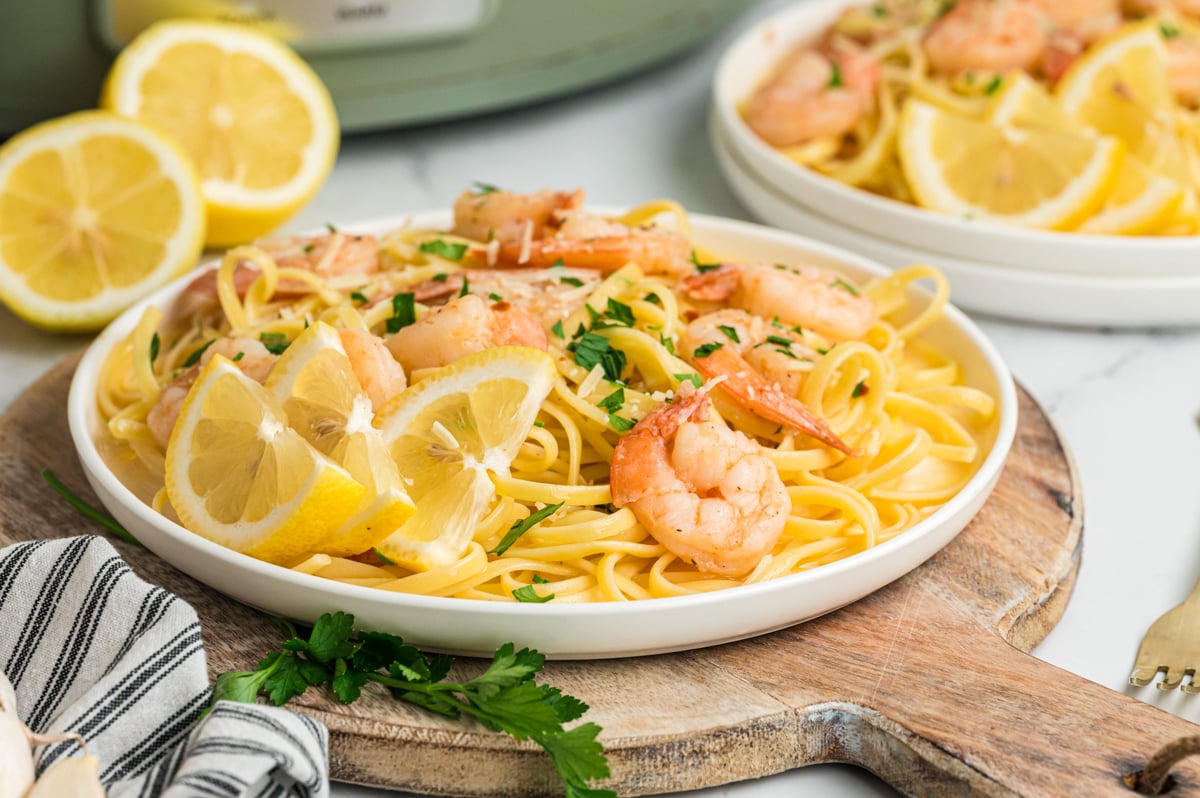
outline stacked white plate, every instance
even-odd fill
[[[728,48],[717,67],[709,129],[721,169],[741,201],[764,222],[856,251],[892,267],[923,261],[938,267],[950,278],[954,303],[968,310],[1020,320],[1079,326],[1130,327],[1200,325],[1200,237],[1119,237],[1031,230],[938,214],[845,185],[794,163],[758,138],[742,120],[737,107],[796,44],[815,40],[853,0],[805,0],[751,27]]]

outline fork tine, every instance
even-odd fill
[[[1134,669],[1130,677],[1130,683],[1136,686],[1144,686],[1150,683],[1156,678],[1158,671],[1157,667],[1139,664]]]
[[[1172,690],[1178,687],[1183,678],[1184,670],[1177,666],[1168,666],[1164,677],[1160,682],[1156,683],[1156,687],[1163,690]]]

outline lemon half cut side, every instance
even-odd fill
[[[311,68],[280,40],[238,24],[175,19],[157,23],[143,31],[117,58],[106,80],[101,99],[102,106],[158,126],[180,143],[198,167],[208,208],[208,246],[225,247],[247,242],[274,229],[314,196],[326,178],[335,160],[339,136],[336,115],[329,93]]]
[[[38,326],[57,331],[96,330],[138,300],[195,264],[203,244],[205,213],[197,175],[185,154],[168,138],[149,126],[110,113],[90,110],[31,127],[0,146],[0,297],[15,313]]]

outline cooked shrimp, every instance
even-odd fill
[[[1119,0],[1033,0],[1053,26],[1059,32],[1067,33],[1080,40],[1086,46],[1114,30],[1123,23]]]
[[[855,47],[846,46],[821,52],[810,49],[799,49],[788,56],[777,73],[751,97],[745,116],[747,123],[761,138],[776,147],[794,146],[816,138],[841,136],[850,131],[873,107],[880,74],[878,62]]]
[[[725,309],[701,316],[686,327],[680,341],[683,353],[703,376],[710,379],[721,377],[720,388],[741,406],[761,417],[811,436],[851,456],[856,454],[826,423],[795,397],[782,389],[781,382],[796,391],[803,379],[804,360],[812,361],[817,356],[785,328],[775,328],[759,317],[739,309]],[[767,337],[777,337],[795,342],[789,345],[771,344]],[[794,358],[794,364],[785,363],[784,358]],[[769,351],[757,352],[760,347]]]
[[[264,382],[278,357],[267,350],[260,341],[248,338],[220,338],[213,341],[205,349],[198,362],[185,370],[161,390],[155,405],[148,413],[146,423],[154,439],[165,449],[186,397],[202,368],[210,362],[215,355],[220,354],[233,362],[249,377],[260,383]]]
[[[960,0],[949,13],[932,25],[923,42],[924,51],[934,71],[947,74],[955,74],[972,71],[1003,72],[1014,69],[1030,70],[1038,63],[1047,45],[1051,23],[1040,7],[1032,0]]]
[[[380,270],[379,241],[375,236],[335,232],[316,236],[293,236],[259,241],[254,244],[272,258],[278,267],[309,271],[323,278],[366,278]],[[176,301],[171,315],[176,318],[188,318],[201,314],[206,306],[217,303],[217,269],[212,269],[201,274],[187,286]],[[259,269],[244,261],[236,265],[233,274],[234,287],[239,297],[243,297],[261,273]],[[308,293],[313,289],[301,281],[284,278],[276,286],[276,295],[288,296]]]
[[[1167,41],[1167,56],[1168,82],[1177,100],[1183,105],[1194,108],[1200,105],[1200,44],[1194,39],[1183,35]]]
[[[545,236],[547,227],[557,224],[557,212],[577,210],[583,206],[584,191],[562,192],[546,189],[530,194],[522,194],[504,191],[492,191],[485,193],[466,191],[454,202],[454,224],[452,232],[456,235],[482,242],[498,241],[502,243],[520,242],[528,233],[535,239]]]
[[[590,213],[571,211],[558,214],[559,222],[553,233],[537,238],[531,237],[515,242],[500,242],[495,251],[497,265],[545,268],[559,264],[608,272],[616,271],[631,262],[637,263],[645,273],[678,276],[693,267],[690,260],[693,245],[687,238],[671,230],[650,225],[633,227]]]
[[[538,319],[526,311],[508,302],[489,303],[477,296],[470,294],[457,298],[444,306],[433,308],[414,323],[399,330],[386,340],[387,348],[408,373],[416,369],[447,365],[464,356],[495,346],[514,345],[535,347],[544,350],[548,348],[547,335]]]
[[[1181,18],[1200,19],[1200,0],[1122,0],[1122,7],[1126,15],[1133,18],[1148,17],[1162,17],[1166,19],[1176,19]]]
[[[672,404],[663,405],[642,419],[614,448],[610,476],[613,504],[618,508],[628,506],[645,529],[669,551],[709,573],[737,576],[750,572],[773,549],[783,531],[792,503],[775,467],[756,444],[742,433],[703,419],[709,402],[705,392],[680,393]]]
[[[339,337],[355,375],[371,402],[372,408],[376,413],[392,398],[405,389],[407,383],[404,371],[382,339],[365,330],[349,328],[338,330]]]
[[[787,326],[799,325],[836,339],[860,339],[877,320],[877,311],[873,302],[848,280],[840,275],[817,267],[805,265],[790,266],[759,264],[750,265],[722,264],[719,268],[690,276],[684,280],[684,289],[696,300],[723,301],[764,318],[777,318]]]
[[[416,301],[426,304],[441,304],[462,294],[465,286],[466,292],[487,298],[496,296],[533,314],[548,329],[581,307],[603,276],[597,270],[562,267],[554,269],[531,268],[525,269],[473,269],[441,275],[441,279],[424,281],[413,288]]]

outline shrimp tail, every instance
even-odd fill
[[[726,300],[734,294],[738,288],[742,269],[738,266],[733,264],[722,264],[716,268],[688,276],[682,281],[685,290],[691,298],[704,301],[721,301]]]
[[[785,393],[776,383],[769,382],[734,351],[726,347],[712,351],[704,357],[694,357],[693,362],[699,372],[707,379],[724,378],[719,384],[737,403],[759,416],[811,436],[851,457],[859,456],[826,423],[801,402]]]

